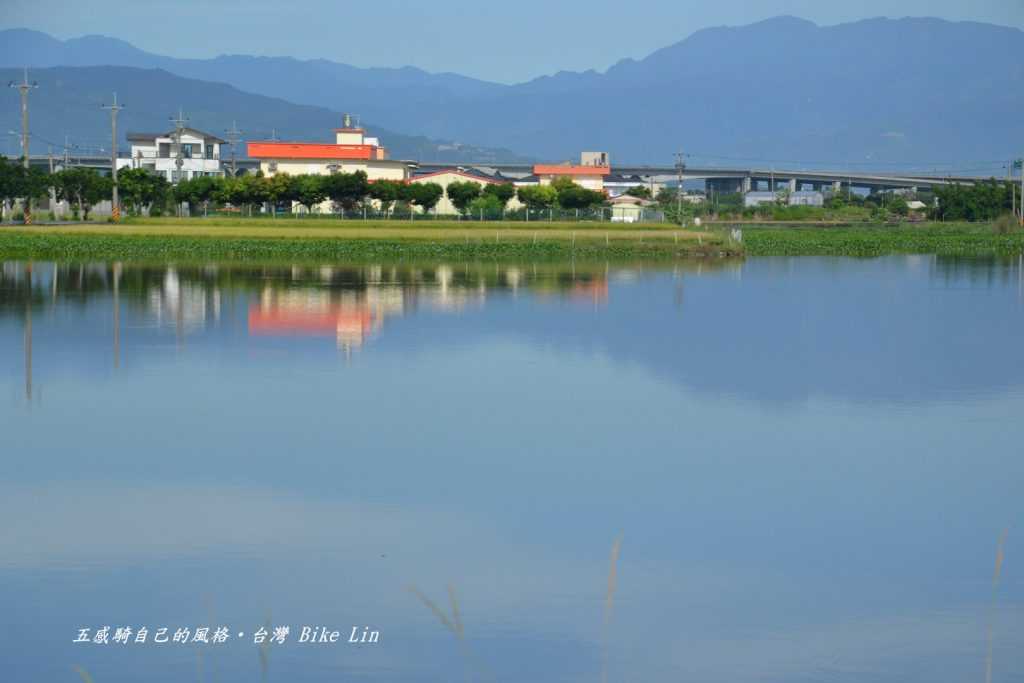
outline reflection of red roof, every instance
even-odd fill
[[[602,303],[607,302],[609,293],[607,280],[603,279],[594,281],[587,283],[577,283],[571,288],[570,296],[574,299],[590,300],[596,303]]]
[[[300,335],[335,335],[339,328],[351,330],[358,329],[365,331],[372,328],[373,316],[370,311],[333,308],[321,311],[310,311],[277,307],[265,308],[255,305],[250,308],[248,318],[249,334],[260,335],[291,334]]]
[[[248,147],[248,155],[252,158],[307,159],[369,160],[375,157],[375,145],[345,145],[318,143],[270,142],[249,142]]]
[[[600,175],[602,176],[610,174],[610,167],[606,166],[559,165],[543,164],[533,166],[533,173],[536,175]]]

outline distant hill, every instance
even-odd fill
[[[110,117],[100,106],[111,101],[113,90],[126,107],[119,115],[120,146],[127,151],[124,134],[130,131],[158,132],[174,128],[169,118],[182,107],[192,127],[224,137],[224,132],[236,120],[248,139],[267,139],[273,134],[282,139],[333,141],[332,129],[341,125],[342,113],[322,107],[294,104],[283,99],[248,93],[226,84],[185,78],[161,70],[116,66],[32,68],[30,79],[40,83],[30,96],[30,128],[33,135],[32,153],[45,153],[51,144],[57,150],[68,134],[71,141],[95,150],[101,147],[110,150]],[[397,133],[363,121],[370,134],[379,136],[393,158],[416,159],[457,163],[464,160],[522,161],[511,151],[464,145]],[[0,125],[4,134],[9,130],[20,132],[19,96],[16,90],[4,88],[0,96]],[[9,133],[0,144],[0,153],[20,155],[19,142]],[[22,79],[22,69],[1,68],[0,78],[4,82]],[[245,151],[241,144],[239,152],[244,157]]]
[[[573,158],[582,150],[607,150],[617,162],[671,163],[673,151],[682,150],[724,165],[760,160],[801,162],[813,165],[858,164],[865,166],[951,161],[959,163],[1002,160],[1024,152],[1024,122],[1019,115],[1024,101],[1024,31],[985,24],[924,19],[875,19],[824,27],[793,17],[781,17],[746,26],[704,29],[641,60],[623,60],[605,72],[564,72],[509,87],[450,74],[430,74],[418,69],[362,69],[324,60],[227,56],[204,60],[176,59],[149,54],[119,40],[93,36],[66,41],[25,30],[0,32],[0,64],[12,66],[105,63],[158,68],[187,77],[226,82],[244,90],[362,115],[365,120],[408,133],[508,149],[539,159]],[[245,110],[239,125],[253,127]]]

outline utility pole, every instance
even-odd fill
[[[65,134],[65,141],[63,150],[64,152],[64,168],[66,169],[70,167],[70,150],[72,146],[70,144],[68,135]]]
[[[1013,181],[1013,172],[1016,167],[1016,160],[1012,160],[1008,162],[1007,171],[1008,169],[1007,178],[1007,182],[1011,188],[1011,208],[1015,218],[1017,216],[1016,187]]]
[[[233,121],[231,130],[226,130],[227,139],[231,147],[231,167],[232,177],[237,176],[236,155],[236,150],[237,144],[241,139],[242,131],[237,129],[236,121]]]
[[[1021,181],[1020,204],[1020,217],[1021,225],[1024,225],[1024,159],[1018,159],[1016,163],[1021,172]]]
[[[52,145],[48,145],[48,154],[49,172],[51,180],[49,189],[50,209],[52,216],[56,217],[56,191],[52,181],[54,170],[54,164],[53,149]]]
[[[683,175],[685,168],[684,154],[681,150],[675,154],[677,175],[677,218],[682,225],[682,212],[683,190]]]
[[[12,88],[16,88],[20,91],[21,101],[22,125],[22,142],[23,166],[26,171],[29,169],[29,128],[28,95],[31,90],[38,87],[38,83],[34,81],[30,83],[28,80],[27,67],[24,70],[23,80],[20,84],[14,81],[10,81],[8,85]],[[24,222],[26,225],[31,224],[31,198],[26,196],[24,207]]]
[[[113,103],[110,105],[101,105],[103,109],[109,110],[111,114],[112,138],[111,163],[111,172],[113,184],[112,195],[112,218],[114,222],[118,222],[120,218],[119,191],[117,169],[117,156],[118,150],[117,127],[117,114],[124,106],[118,104],[116,92],[113,95]]]
[[[184,126],[188,121],[184,116],[180,108],[177,118],[171,117],[171,121],[175,124],[175,134],[176,156],[175,165],[177,169],[177,175],[174,181],[174,185],[180,182],[182,170],[184,164],[181,139]]]

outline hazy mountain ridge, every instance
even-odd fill
[[[322,107],[295,104],[284,100],[244,92],[230,85],[181,77],[162,70],[115,66],[34,68],[29,76],[41,86],[31,92],[30,129],[33,135],[32,153],[44,153],[51,147],[59,155],[66,135],[95,154],[101,146],[109,151],[111,140],[109,115],[99,105],[111,102],[114,87],[125,108],[119,115],[119,143],[126,152],[125,134],[130,131],[159,132],[174,128],[170,118],[182,106],[191,126],[222,137],[235,120],[245,130],[245,139],[268,139],[273,133],[280,139],[333,141],[332,129],[341,125],[342,114]],[[496,161],[522,160],[510,151],[470,146],[397,133],[368,123],[369,134],[380,136],[394,158],[420,159],[455,163],[480,158]],[[9,129],[21,131],[17,92],[7,90],[3,119]],[[2,68],[0,74],[3,80],[21,80],[21,69]],[[20,150],[9,135],[2,152],[17,155]],[[240,156],[246,156],[243,144],[238,151]]]
[[[133,61],[188,77],[222,81],[248,91],[363,115],[363,119],[397,130],[444,139],[467,140],[543,159],[573,159],[582,149],[608,150],[616,162],[669,163],[678,149],[710,157],[871,164],[990,160],[1019,155],[1024,124],[1015,115],[1024,103],[1024,31],[985,24],[927,19],[871,19],[825,27],[794,17],[779,17],[744,26],[706,28],[638,60],[623,59],[605,71],[561,72],[515,85],[501,85],[449,74],[430,74],[418,69],[364,69],[327,61],[269,57],[223,56],[208,60],[185,60],[151,55],[120,41],[90,37],[55,43],[46,35],[21,30],[18,41],[45,44],[45,49],[12,48],[0,33],[0,64],[10,64],[17,57],[45,59]]]

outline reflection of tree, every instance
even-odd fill
[[[946,286],[959,282],[990,286],[997,284],[1004,284],[1016,282],[1020,276],[1020,257],[1000,255],[974,256],[939,255],[929,256],[907,257],[933,261],[932,277],[943,282]]]
[[[284,296],[289,292],[314,292],[337,301],[353,295],[364,300],[401,297],[403,310],[425,305],[438,310],[460,310],[469,305],[481,305],[489,292],[524,292],[607,301],[608,262],[579,263],[407,262],[372,264],[284,265],[164,265],[117,263],[35,263],[29,276],[25,263],[5,261],[0,269],[0,316],[24,315],[26,306],[37,310],[57,303],[67,306],[85,306],[91,299],[111,297],[116,287],[120,301],[130,307],[187,328],[217,314],[221,293],[250,293],[264,298],[268,291]],[[681,267],[677,261],[663,264],[626,263],[610,266],[616,272],[636,275],[647,271]]]

